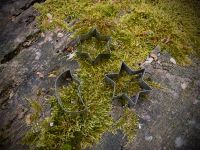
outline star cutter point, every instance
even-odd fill
[[[98,63],[103,60],[108,59],[111,57],[111,47],[110,49],[111,37],[109,36],[105,36],[100,34],[97,30],[98,29],[93,29],[91,30],[87,33],[79,36],[78,41],[78,45],[82,46],[81,45],[81,44],[90,39],[93,37],[96,38],[97,41],[104,41],[106,42],[105,47],[105,51],[102,51],[104,52],[98,54],[95,58],[96,59],[92,59],[91,55],[80,48],[77,48],[77,56],[88,61],[93,65],[97,64]]]
[[[71,70],[66,70],[57,77],[55,83],[55,95],[58,103],[61,108],[65,113],[72,114],[78,114],[87,112],[87,108],[82,98],[81,94],[80,85],[80,81],[73,76],[71,72]],[[58,88],[62,86],[66,86],[68,85],[70,81],[74,81],[77,85],[78,83],[77,94],[79,98],[79,101],[83,107],[83,109],[78,111],[70,111],[65,108],[60,97],[58,90]]]
[[[131,107],[136,105],[140,96],[144,95],[149,93],[152,89],[143,79],[145,73],[145,69],[135,70],[133,70],[127,66],[124,62],[122,62],[120,70],[118,73],[114,73],[106,74],[105,77],[105,81],[113,87],[113,99],[117,99],[121,98],[125,99],[128,103],[128,106]],[[124,71],[129,75],[139,75],[139,81],[138,83],[141,89],[136,95],[132,95],[134,96],[134,102],[132,98],[125,93],[121,93],[117,95],[115,95],[116,91],[116,82],[114,80],[119,78],[123,71]]]

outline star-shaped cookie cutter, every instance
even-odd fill
[[[87,33],[79,36],[78,39],[77,45],[81,46],[84,42],[92,38],[93,37],[97,39],[97,41],[104,41],[106,42],[105,47],[105,51],[104,51],[101,53],[97,55],[95,59],[92,59],[91,55],[89,53],[85,52],[84,51],[82,48],[77,48],[77,56],[83,59],[85,59],[91,63],[93,65],[94,65],[98,63],[103,60],[108,59],[111,57],[111,48],[110,50],[111,37],[109,36],[105,36],[100,34],[97,30],[98,29],[92,29]]]
[[[80,81],[73,76],[71,72],[71,70],[67,70],[65,71],[58,76],[55,81],[55,95],[58,103],[62,110],[67,113],[72,114],[77,114],[87,112],[87,108],[82,98],[80,90]],[[79,98],[79,102],[80,102],[84,109],[77,111],[70,111],[65,108],[60,97],[58,90],[59,87],[65,86],[69,85],[73,80],[77,85],[78,83],[78,87],[77,91],[78,90],[77,94]]]
[[[152,89],[143,79],[145,73],[145,69],[135,70],[130,69],[124,62],[122,62],[120,70],[118,73],[114,73],[106,74],[105,77],[106,82],[112,86],[113,88],[113,99],[117,99],[121,98],[125,99],[128,103],[128,105],[129,107],[134,106],[137,104],[139,97],[150,92]],[[129,97],[127,94],[128,93],[121,93],[117,95],[115,95],[116,89],[116,84],[114,80],[119,78],[123,71],[124,71],[129,75],[139,75],[139,78],[138,83],[141,89],[136,95],[133,95],[134,98]]]

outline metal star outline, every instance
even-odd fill
[[[145,73],[145,69],[135,70],[133,70],[127,66],[124,62],[122,62],[120,70],[118,73],[114,73],[106,74],[105,77],[106,82],[112,86],[113,88],[113,99],[117,99],[121,98],[125,99],[128,103],[128,105],[129,107],[134,106],[137,104],[139,97],[148,93],[153,89],[143,80],[143,78]],[[141,89],[135,96],[134,94],[135,99],[134,100],[125,93],[121,93],[117,95],[115,95],[116,89],[116,84],[114,80],[118,79],[122,73],[124,71],[129,75],[139,75],[139,81],[138,83]]]
[[[109,59],[111,56],[111,48],[110,50],[111,37],[109,36],[105,36],[100,34],[97,30],[98,29],[93,29],[91,30],[87,33],[79,36],[78,41],[78,43],[76,44],[80,45],[86,41],[92,38],[93,37],[97,39],[97,41],[105,41],[106,43],[105,47],[105,51],[101,52],[103,53],[98,54],[96,58],[94,59],[93,60],[89,53],[85,52],[84,51],[84,50],[78,48],[77,51],[77,56],[81,58],[85,59],[91,63],[93,65],[94,65],[105,59]]]

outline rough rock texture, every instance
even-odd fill
[[[150,96],[148,101],[141,104],[137,106],[136,111],[145,121],[142,125],[142,129],[138,131],[135,141],[131,144],[127,146],[127,149],[179,149],[196,149],[200,148],[199,138],[200,132],[200,102],[200,71],[199,60],[195,60],[194,64],[188,67],[179,67],[168,62],[169,60],[166,54],[162,54],[160,59],[162,65],[155,63],[151,65],[146,66],[147,71],[151,74],[150,78],[154,81],[158,82],[165,88],[160,90],[153,90]],[[152,136],[152,140],[147,140],[149,136]],[[182,89],[183,84],[188,85]]]
[[[9,149],[25,149],[26,147],[21,146],[19,142],[29,127],[25,122],[26,115],[30,114],[30,107],[27,98],[30,99],[37,100],[42,103],[46,101],[45,96],[51,93],[54,83],[55,78],[49,77],[47,76],[53,71],[59,73],[67,69],[75,69],[79,65],[74,61],[67,60],[64,54],[60,54],[69,38],[69,33],[62,33],[65,35],[61,38],[57,38],[57,33],[52,32],[48,32],[44,34],[39,33],[39,30],[35,26],[35,12],[31,6],[29,0],[21,2],[19,0],[15,3],[6,3],[5,6],[1,8],[1,23],[5,21],[7,25],[1,24],[0,36],[0,58],[1,62],[0,67],[0,148]],[[12,12],[7,13],[3,18],[4,9],[7,10],[5,7],[12,8],[19,12],[14,21],[10,20],[7,17],[13,16]],[[26,10],[21,11],[21,8],[27,6]],[[30,15],[32,19],[29,21]],[[16,4],[19,2],[20,6]]]
[[[42,35],[36,27],[35,18],[37,14],[32,7],[33,2],[41,2],[42,0],[4,0],[0,2],[0,82],[0,149],[27,149],[27,147],[20,145],[21,138],[29,128],[26,118],[31,111],[27,98],[37,100],[43,104],[46,100],[46,95],[53,95],[52,90],[55,78],[47,76],[53,71],[61,72],[64,70],[77,68],[78,64],[74,61],[67,60],[64,54],[60,53],[69,41],[69,33],[63,32],[64,37],[57,37],[58,30],[55,32],[48,32]],[[103,137],[102,142],[91,149],[108,150],[119,150],[123,149],[132,150],[157,149],[161,150],[168,149],[198,149],[200,145],[200,119],[200,59],[194,59],[194,63],[190,66],[186,67],[181,67],[170,62],[170,55],[166,53],[162,53],[158,58],[157,62],[154,61],[150,64],[145,64],[148,74],[145,75],[152,80],[161,84],[163,89],[154,89],[149,96],[147,101],[142,101],[136,106],[135,110],[140,117],[140,125],[135,140],[126,146],[126,139],[120,131],[117,135],[106,133]],[[116,111],[116,115],[120,115],[121,111],[119,107],[119,111]]]
[[[35,16],[36,18],[37,13],[34,9],[33,11],[32,5],[36,2],[41,2],[45,0],[16,0],[18,1],[13,0],[9,0],[7,1],[1,1],[0,4],[0,27],[1,25],[0,32],[0,44],[1,42],[0,49],[1,49],[0,54],[0,63],[4,63],[8,61],[18,54],[20,50],[23,43],[24,42],[29,38],[39,31],[36,27]]]
[[[161,84],[162,88],[153,90],[146,101],[141,101],[135,108],[136,112],[140,118],[140,123],[138,127],[139,128],[135,140],[129,144],[126,145],[126,140],[124,140],[122,134],[118,133],[117,135],[107,134],[104,135],[104,138],[100,144],[94,147],[94,149],[101,150],[103,149],[108,150],[119,150],[123,149],[128,150],[150,150],[154,149],[159,150],[178,149],[182,149],[186,150],[191,149],[200,149],[200,136],[200,90],[200,61],[194,59],[194,63],[190,66],[186,67],[180,67],[170,62],[170,55],[166,53],[162,53],[158,58],[159,62],[153,62],[150,64],[145,65],[146,71],[146,77]],[[118,111],[118,114],[122,113]]]

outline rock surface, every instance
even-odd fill
[[[5,7],[1,8],[1,22],[6,21],[6,25],[1,25],[0,36],[0,62],[1,60],[0,69],[0,149],[24,149],[28,148],[21,145],[20,144],[21,139],[29,128],[29,124],[30,120],[27,116],[31,111],[29,103],[27,99],[37,100],[42,103],[46,101],[45,96],[52,93],[55,77],[47,77],[51,72],[56,71],[58,74],[67,69],[75,69],[79,65],[74,61],[67,61],[65,54],[61,54],[58,52],[63,50],[64,44],[68,42],[69,38],[69,33],[63,33],[63,38],[58,40],[57,33],[49,32],[45,33],[43,38],[40,36],[39,31],[35,26],[35,11],[30,4],[29,6],[30,0],[26,1],[18,1],[20,6],[14,3],[9,3],[5,2]],[[13,8],[20,12],[16,17],[14,22],[6,18],[14,15],[13,12],[7,12],[8,14],[3,17],[3,11],[6,7]],[[21,3],[28,7],[26,10],[20,11],[21,7]],[[26,41],[31,41],[29,45],[23,46]],[[33,18],[27,22],[26,20],[30,18],[30,14]]]
[[[27,147],[20,144],[21,139],[29,128],[30,121],[29,116],[32,111],[26,98],[37,100],[41,103],[46,102],[46,96],[53,94],[52,88],[54,84],[55,76],[50,74],[54,71],[58,74],[67,68],[73,70],[79,66],[75,61],[67,60],[65,54],[60,53],[69,41],[69,34],[61,31],[55,32],[40,33],[36,27],[35,18],[37,14],[32,7],[34,2],[40,2],[43,0],[20,0],[16,1],[12,0],[2,0],[0,6],[0,71],[0,149],[27,149]],[[147,101],[142,101],[136,106],[135,111],[140,117],[140,129],[138,129],[136,137],[134,141],[127,145],[123,134],[119,131],[117,135],[113,135],[109,133],[105,133],[100,143],[91,148],[97,150],[118,150],[125,149],[129,150],[174,149],[198,149],[200,146],[200,115],[200,59],[193,59],[194,63],[188,67],[181,67],[170,62],[171,55],[162,52],[158,57],[158,61],[153,61],[149,64],[144,65],[148,73],[146,77],[161,84],[163,88],[159,89],[154,89],[150,94]],[[120,114],[115,113],[118,118]]]
[[[176,65],[172,65],[169,60],[170,58],[167,53],[161,53],[160,57],[158,57],[161,63],[155,62],[150,63],[152,64],[145,64],[146,72],[147,72],[146,77],[161,84],[162,89],[154,89],[150,94],[147,101],[141,101],[135,108],[136,112],[140,118],[140,129],[138,129],[136,137],[134,141],[127,145],[126,144],[126,140],[113,138],[109,141],[113,143],[112,145],[120,145],[120,146],[112,148],[112,146],[108,146],[107,141],[103,142],[94,148],[98,150],[102,149],[106,150],[115,149],[119,150],[123,149],[128,150],[148,150],[157,149],[161,150],[176,149],[181,149],[185,150],[192,149],[200,149],[200,143],[197,141],[200,141],[200,128],[198,128],[200,123],[200,107],[199,103],[194,103],[195,100],[199,99],[200,91],[200,60],[196,59],[192,65],[188,67],[181,67]],[[104,138],[107,139],[114,135],[110,134],[106,134]],[[120,133],[115,136],[120,137],[121,135]],[[187,82],[187,88],[185,85]],[[103,146],[107,145],[107,147]]]

